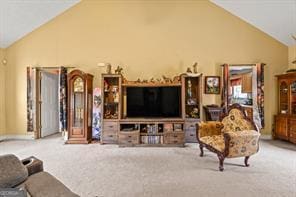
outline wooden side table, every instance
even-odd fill
[[[205,105],[207,106],[203,106],[203,107],[205,111],[206,117],[206,121],[219,121],[220,119],[220,117],[223,112],[223,107],[219,107],[218,105]]]

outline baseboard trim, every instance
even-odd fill
[[[270,134],[261,134],[260,139],[269,140],[273,139],[272,138],[272,135]]]
[[[17,134],[15,135],[4,135],[0,136],[0,141],[11,140],[34,140],[34,134],[21,135],[23,134],[17,135]]]

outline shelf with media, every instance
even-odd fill
[[[121,147],[133,146],[148,147],[152,146],[159,147],[165,147],[170,146],[183,147],[186,142],[195,142],[196,138],[195,124],[201,119],[200,105],[201,107],[201,75],[192,77],[182,74],[171,79],[163,76],[163,80],[155,79],[147,80],[127,81],[122,75],[114,74],[103,74],[102,77],[103,92],[102,90],[103,106],[103,125],[101,143],[106,144],[112,143],[117,144]]]
[[[160,122],[156,122],[148,121],[149,122],[142,121],[138,121],[128,122],[125,120],[119,122],[120,127],[119,131],[118,136],[119,141],[118,142],[121,147],[128,146],[173,146],[171,145],[178,146],[184,146],[184,130],[183,132],[184,125],[184,121],[181,120],[173,122],[169,120]]]

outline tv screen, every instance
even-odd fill
[[[149,118],[157,117],[172,118],[181,117],[181,87],[127,87],[127,117],[151,117]]]

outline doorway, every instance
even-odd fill
[[[67,69],[73,67],[27,67],[27,132],[34,132],[34,138],[37,139],[59,132],[64,136],[67,129]]]
[[[239,104],[244,108],[248,118],[252,119],[258,127],[260,129],[264,127],[264,65],[266,64],[259,63],[257,64],[224,64],[222,69],[223,75],[222,103],[222,104],[226,109],[230,106],[235,103]]]
[[[40,102],[40,113],[39,111],[40,117],[40,137],[42,138],[59,132],[59,71],[57,70],[53,70],[49,71],[47,70],[44,70],[40,71]]]

